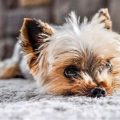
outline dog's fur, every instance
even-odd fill
[[[25,18],[22,27],[20,31],[20,47],[17,42],[14,52],[13,56],[11,59],[1,62],[0,67],[0,78],[10,78],[18,74],[22,73],[25,77],[29,75],[29,70],[33,77],[41,86],[42,93],[43,92],[58,95],[72,95],[91,96],[90,92],[93,88],[98,87],[106,90],[106,95],[110,95],[120,86],[119,82],[120,64],[120,35],[112,31],[112,23],[107,9],[102,9],[88,22],[86,17],[81,24],[80,22],[80,18],[78,18],[73,11],[70,15],[66,20],[67,22],[62,26],[57,27],[53,27],[45,23],[40,20]],[[24,54],[24,58],[20,55],[21,47]]]

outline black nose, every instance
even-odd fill
[[[91,96],[93,97],[97,97],[97,98],[101,97],[105,97],[106,95],[106,91],[103,89],[99,87],[97,87],[91,90]]]

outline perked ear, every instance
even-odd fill
[[[97,14],[95,14],[95,16],[91,19],[93,20],[98,19],[100,23],[104,25],[104,29],[105,28],[109,30],[112,30],[112,20],[111,20],[109,12],[107,8],[103,8],[99,10]]]
[[[38,21],[34,19],[24,18],[24,21],[20,31],[20,43],[23,51],[26,57],[27,61],[27,62],[30,68],[33,66],[33,62],[34,64],[39,54],[38,51],[41,46],[44,46],[42,45],[49,41],[49,38],[53,35],[54,31],[53,28],[48,25],[48,24],[41,21],[40,20]]]
[[[112,28],[112,20],[111,20],[109,12],[107,8],[103,8],[99,10],[99,16],[101,20],[101,23],[104,23],[106,29],[111,30]]]

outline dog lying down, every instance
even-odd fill
[[[120,35],[112,31],[112,23],[107,9],[101,9],[98,13],[94,15],[90,22],[88,22],[86,17],[81,24],[79,20],[73,11],[66,20],[66,23],[61,26],[55,27],[55,28],[45,23],[40,20],[31,19],[29,18],[25,18],[22,26],[20,32],[20,38],[18,43],[16,44],[13,55],[11,58],[4,61],[0,63],[0,79],[8,79],[20,74],[29,79],[33,77],[37,82],[40,86],[41,92],[49,94],[58,95],[74,95],[96,97],[102,97],[112,95],[120,86],[119,75],[120,77]],[[21,50],[24,52],[22,57]]]

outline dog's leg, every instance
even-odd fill
[[[99,13],[98,11],[100,22],[104,24],[106,29],[107,29],[111,30],[112,28],[112,22],[107,8],[103,9],[105,8],[101,9],[100,9]]]
[[[15,47],[13,55],[10,59],[6,59],[6,60],[0,62],[0,79],[5,79],[15,77],[15,76],[20,74],[19,66],[20,56],[20,47],[18,42]]]

